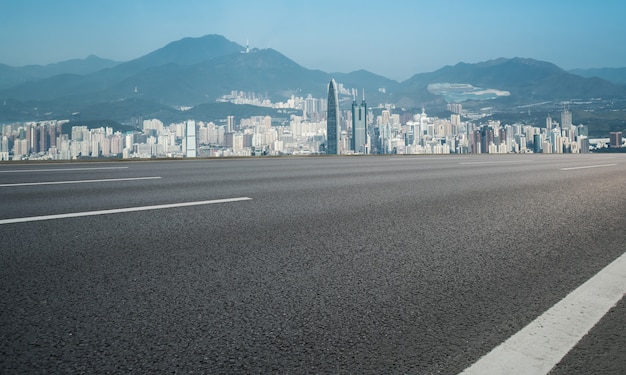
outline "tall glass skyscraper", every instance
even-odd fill
[[[367,114],[365,98],[363,96],[363,100],[361,104],[357,104],[356,97],[352,104],[352,130],[351,149],[356,153],[368,154],[369,152],[367,142]]]
[[[338,144],[340,137],[341,126],[339,121],[340,119],[339,105],[337,89],[335,80],[331,79],[329,86],[328,93],[327,118],[327,142],[326,153],[335,155],[339,153]]]

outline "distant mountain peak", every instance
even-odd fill
[[[180,65],[191,65],[206,61],[214,58],[235,53],[238,53],[245,49],[240,45],[231,41],[220,35],[210,34],[199,37],[187,37],[169,43],[163,47],[128,63],[130,65],[143,68],[156,67],[172,63]]]
[[[221,35],[215,34],[208,34],[203,36],[197,37],[185,37],[167,44],[159,50],[183,46],[200,47],[210,45],[216,45],[220,44],[231,45],[236,45],[238,50],[244,50],[245,48],[234,42],[230,41]]]
[[[607,97],[618,97],[624,95],[624,90],[607,81],[587,79],[567,72],[553,63],[537,60],[531,58],[516,57],[512,58],[500,58],[477,63],[459,63],[453,66],[446,66],[434,72],[418,74],[401,84],[401,92],[406,98],[407,103],[411,101],[410,93],[425,89],[432,84],[466,84],[482,88],[511,93],[506,98],[508,103],[526,104],[531,101],[544,100],[568,100],[572,98]]]

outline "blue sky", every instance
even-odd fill
[[[401,0],[373,1],[337,0],[296,1],[200,0],[0,0],[0,63],[16,66],[51,63],[91,55],[122,61],[134,59],[181,38],[217,33],[244,46],[249,39],[251,47],[276,49],[302,66],[329,72],[347,72],[363,69],[394,79],[403,80],[417,73],[428,72],[460,62],[472,63],[503,57],[525,57],[552,62],[565,69],[601,67],[626,67],[626,3],[622,0],[579,1],[533,0],[516,1],[494,0]]]

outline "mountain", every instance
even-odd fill
[[[238,53],[243,50],[241,46],[218,35],[209,35],[198,38],[186,38],[170,43],[164,47],[134,60],[116,65],[110,68],[101,70],[91,74],[83,75],[76,73],[55,76],[24,84],[0,91],[0,98],[9,98],[24,100],[46,101],[60,98],[64,98],[69,102],[77,102],[85,104],[92,104],[98,101],[120,99],[114,92],[114,88],[128,78],[146,71],[169,64],[183,66],[192,64],[228,54]],[[168,90],[165,86],[161,90]]]
[[[172,42],[163,47],[136,59],[121,64],[111,71],[111,75],[115,75],[125,77],[138,73],[146,69],[162,66],[168,64],[174,64],[183,66],[197,64],[218,57],[238,53],[244,50],[244,47],[234,42],[228,40],[224,37],[220,35],[205,35],[205,36],[194,38],[190,37]]]
[[[318,70],[307,69],[273,49],[249,50],[219,35],[208,35],[198,38],[184,38],[131,61],[115,64],[91,73],[84,65],[100,61],[95,56],[82,60],[72,61],[49,67],[48,72],[57,69],[61,74],[25,81],[13,70],[0,65],[0,78],[23,82],[0,90],[0,122],[53,118],[79,112],[83,120],[96,119],[100,116],[122,122],[137,114],[178,119],[177,107],[195,107],[206,103],[215,104],[221,97],[234,91],[247,92],[274,102],[285,101],[292,96],[325,98],[328,82],[333,78],[345,88],[340,97],[341,107],[348,109],[353,98],[359,100],[364,93],[370,109],[386,102],[408,110],[424,107],[445,109],[446,101],[471,99],[463,102],[466,107],[477,106],[512,107],[540,102],[590,98],[626,98],[626,87],[596,77],[588,78],[565,71],[553,64],[526,58],[503,58],[471,64],[461,62],[453,66],[446,66],[434,72],[417,74],[402,83],[362,70],[349,73],[328,73]],[[493,99],[485,106],[484,98]]]
[[[113,67],[119,64],[119,62],[98,57],[93,54],[84,59],[74,59],[46,65],[32,65],[21,67],[13,67],[8,65],[0,64],[0,89],[5,89],[22,83],[39,80],[62,74],[73,74],[84,75],[94,73],[104,69]]]
[[[107,68],[111,68],[119,64],[119,62],[107,59],[104,59],[94,55],[90,55],[84,59],[73,59],[57,63],[49,64],[43,67],[46,75],[50,77],[54,75],[70,73],[74,74],[83,75],[94,73]]]
[[[189,66],[170,64],[153,69],[146,70],[125,80],[115,88],[118,96],[129,92],[136,87],[144,98],[172,105],[195,105],[214,101],[224,95],[237,91],[256,93],[274,102],[285,101],[293,95],[306,97],[309,93],[315,97],[326,97],[328,83],[333,76],[346,86],[366,91],[367,98],[372,99],[379,96],[378,88],[393,87],[398,83],[365,71],[333,75],[317,70],[307,69],[273,49],[253,50],[249,53],[237,53],[227,55]]]
[[[613,83],[622,85],[626,85],[626,67],[624,68],[605,68],[583,69],[574,69],[569,71],[570,73],[589,78],[596,77],[609,81]]]
[[[433,99],[428,88],[430,84],[445,83],[468,84],[476,87],[504,91],[510,94],[498,101],[510,105],[530,104],[542,100],[550,101],[567,100],[575,98],[588,98],[597,97],[610,98],[626,96],[626,90],[622,87],[598,78],[586,78],[568,72],[551,63],[525,58],[514,58],[508,59],[503,58],[474,64],[460,63],[453,66],[447,66],[431,73],[416,74],[408,80],[401,83],[397,95],[397,100],[409,102],[413,98],[413,103],[423,100]]]
[[[243,54],[244,48],[219,36],[211,35],[200,38],[186,38],[132,61],[85,76],[66,74],[23,84],[0,92],[0,98],[8,98],[23,101],[65,101],[75,106],[87,106],[102,102],[110,102],[121,99],[136,98],[172,106],[192,106],[202,103],[210,103],[234,91],[253,92],[273,101],[285,101],[293,95],[322,97],[326,95],[327,85],[332,77],[337,76],[348,86],[365,90],[368,99],[386,101],[387,95],[379,93],[380,88],[394,87],[398,82],[364,71],[333,75],[317,70],[306,69],[273,49],[254,50]]]
[[[245,53],[236,53],[214,58],[197,64],[186,66],[171,64],[145,70],[122,81],[110,91],[111,96],[127,94],[137,89],[144,98],[172,105],[196,105],[201,103],[214,102],[223,95],[229,94],[233,91],[244,91],[260,93],[273,100],[283,100],[293,94],[300,95],[302,90],[316,90],[323,93],[328,75],[320,71],[313,71],[305,69],[271,48]]]

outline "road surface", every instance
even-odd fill
[[[452,374],[462,372],[539,317],[624,254],[626,247],[626,155],[468,155],[464,156],[398,156],[279,158],[0,165],[0,373],[345,373]],[[618,270],[617,297],[599,323],[561,360],[551,373],[613,373],[626,370],[624,274]]]

